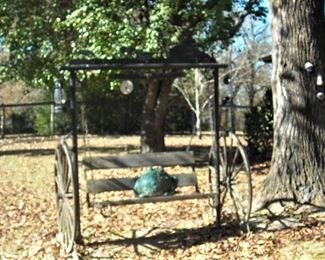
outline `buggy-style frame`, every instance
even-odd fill
[[[123,201],[105,201],[99,206],[133,204],[138,203],[168,201],[182,199],[213,198],[217,224],[221,221],[222,194],[221,186],[224,186],[226,191],[232,184],[231,172],[235,171],[235,166],[228,162],[231,155],[233,164],[237,164],[236,158],[241,156],[244,170],[249,171],[248,161],[241,145],[237,137],[229,135],[232,142],[237,142],[236,152],[225,149],[227,141],[225,141],[222,149],[220,148],[219,123],[219,80],[219,69],[225,69],[227,65],[218,63],[213,60],[192,60],[186,59],[182,60],[164,59],[121,59],[109,60],[98,59],[94,60],[74,60],[59,69],[70,72],[70,79],[68,89],[68,100],[67,107],[71,120],[71,132],[68,136],[72,138],[71,146],[66,143],[67,136],[61,138],[55,154],[55,171],[59,226],[63,244],[67,252],[71,251],[75,242],[81,241],[78,158],[76,95],[77,87],[77,71],[108,70],[112,72],[113,77],[133,79],[138,78],[147,78],[152,77],[156,78],[177,77],[183,69],[202,68],[212,70],[213,79],[212,84],[213,101],[210,106],[214,116],[212,123],[213,147],[209,162],[209,180],[212,192],[205,194],[195,194],[183,196],[159,197],[130,199]],[[82,161],[85,167],[92,169],[112,168],[143,167],[156,165],[161,166],[167,166],[174,160],[173,164],[186,165],[195,168],[195,159],[192,153],[186,152],[152,153],[125,157],[85,158]],[[116,179],[106,180],[97,180],[91,183],[87,183],[88,191],[93,193],[126,189],[131,189],[130,180],[124,178]],[[180,181],[183,185],[195,185],[197,190],[197,180],[193,174],[179,175]],[[251,187],[250,172],[248,176],[249,203],[244,222],[248,221],[251,204]],[[92,206],[98,206],[95,202]]]

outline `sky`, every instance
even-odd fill
[[[245,23],[244,23],[242,28],[241,33],[249,32],[251,25],[252,22],[254,26],[254,31],[258,31],[262,29],[266,29],[269,36],[268,40],[266,41],[271,41],[270,21],[270,13],[268,12],[266,17],[265,22],[259,21],[255,21],[252,19],[246,19]],[[239,36],[235,38],[235,43],[234,41],[233,47],[237,48],[241,48],[239,47],[244,44],[243,39],[241,36]],[[268,8],[269,10],[269,4],[268,0],[263,0],[262,5]]]

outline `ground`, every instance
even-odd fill
[[[53,175],[54,161],[53,150],[57,142],[57,138],[31,137],[8,137],[0,142],[0,259],[67,259],[78,256],[84,259],[325,259],[325,219],[322,213],[307,214],[302,208],[296,215],[290,214],[284,209],[280,216],[272,215],[269,211],[253,213],[251,224],[251,232],[247,233],[240,230],[225,219],[220,229],[215,225],[211,208],[207,201],[200,200],[182,201],[108,208],[102,211],[86,208],[83,180],[80,187],[82,209],[81,214],[82,231],[84,245],[77,246],[73,255],[64,255],[57,240],[57,225]],[[106,136],[106,137],[90,137],[91,147],[96,147],[98,152],[118,151],[120,152],[131,151],[139,146],[139,137]],[[188,145],[195,146],[208,144],[210,140],[207,136],[203,140],[193,139],[190,143],[190,137],[186,136],[169,137],[166,140],[167,146],[178,146],[183,148]],[[255,164],[253,168],[253,176],[254,192],[268,172],[268,162],[260,164]],[[80,148],[80,158],[85,154]],[[84,144],[81,138],[80,145]]]

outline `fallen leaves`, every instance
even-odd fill
[[[321,246],[325,244],[325,231],[324,218],[310,216],[298,221],[300,226],[272,231],[255,230],[251,233],[243,233],[230,223],[226,222],[219,228],[213,225],[214,218],[211,209],[206,200],[180,201],[164,203],[125,206],[104,209],[101,213],[98,209],[87,209],[85,201],[85,192],[81,182],[81,223],[84,245],[78,245],[72,255],[65,255],[58,242],[57,235],[58,229],[57,225],[53,175],[53,155],[49,154],[41,155],[30,154],[18,155],[9,154],[0,158],[0,259],[77,259],[81,257],[89,258],[134,259],[273,259],[291,259],[308,254],[320,257],[324,256],[324,251]],[[35,149],[55,147],[55,142],[47,139],[37,141],[23,140],[16,142],[10,139],[10,144],[1,143],[0,149],[8,151],[16,149]],[[117,145],[123,146],[122,141],[129,141],[124,138],[114,139],[112,146]],[[257,184],[261,181],[264,175],[254,175]],[[267,171],[267,164],[258,166]],[[127,194],[120,193],[116,196],[122,196]],[[101,137],[100,142],[105,143]]]

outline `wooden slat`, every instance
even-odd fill
[[[94,202],[90,203],[90,207],[101,208],[111,206],[127,205],[136,204],[153,203],[160,202],[164,202],[180,200],[201,199],[211,198],[217,195],[215,194],[217,193],[192,193],[194,194],[180,195],[162,196],[154,197],[136,198],[120,200],[111,200],[99,202]]]
[[[109,191],[115,191],[132,190],[133,186],[134,178],[112,178],[110,179],[105,179],[87,180],[87,189],[88,193],[99,193]],[[191,186],[197,186],[197,179],[195,174],[190,174],[182,173],[184,174],[179,174],[171,175],[178,178],[178,187]]]
[[[99,193],[109,191],[115,191],[132,190],[133,186],[134,178],[113,178],[109,179],[103,179],[91,180],[87,180],[87,192],[90,193]]]
[[[193,152],[189,151],[178,151],[174,152],[161,152],[153,153],[135,154],[131,154],[119,156],[110,156],[88,157],[83,158],[83,164],[87,167],[93,169],[101,169],[124,168],[135,167],[158,166],[164,166],[187,165],[194,165],[195,163]]]

